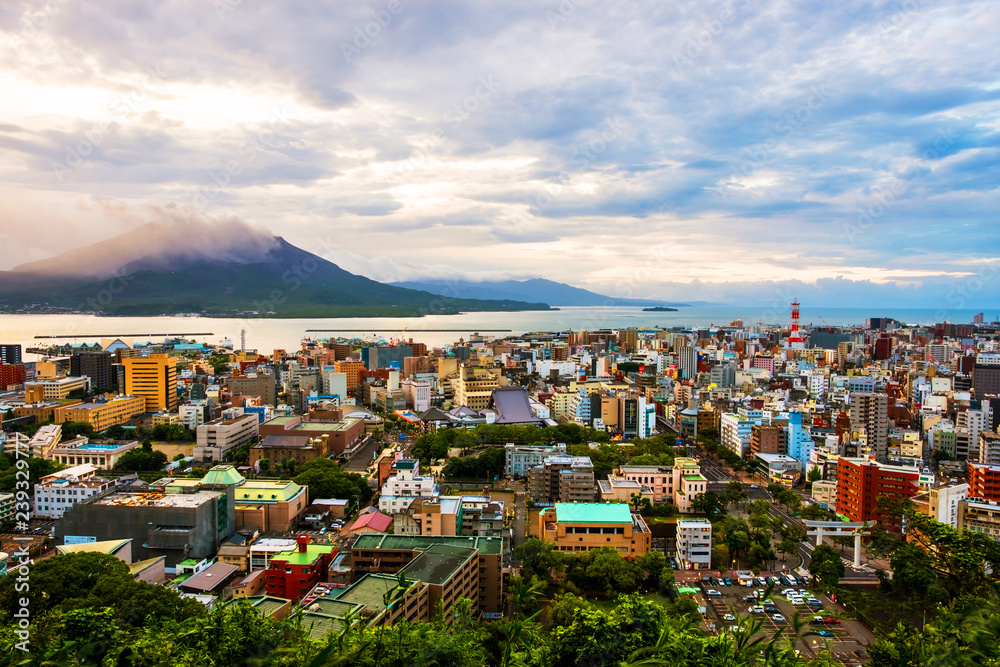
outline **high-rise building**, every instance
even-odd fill
[[[677,349],[677,358],[678,368],[681,372],[681,379],[688,380],[694,377],[697,371],[697,348],[685,345]]]
[[[886,465],[863,458],[839,457],[837,468],[837,496],[836,511],[852,522],[879,522],[884,529],[896,531],[900,530],[897,517],[883,516],[878,505],[878,499],[882,497],[909,498],[917,494],[920,472],[918,468]]]
[[[0,364],[0,391],[6,391],[9,386],[18,385],[22,385],[26,382],[27,376],[26,367],[22,364]]]
[[[532,468],[527,471],[528,483],[528,494],[537,502],[593,502],[595,494],[595,480],[593,466],[589,457],[561,455],[555,455],[546,458],[541,464]]]
[[[81,377],[86,376],[90,378],[92,389],[97,392],[110,389],[114,392],[117,388],[112,369],[112,355],[102,352],[74,353],[70,359],[70,370],[69,375],[73,377]]]
[[[146,399],[146,412],[151,413],[174,410],[178,406],[176,357],[163,353],[154,353],[146,357],[138,357],[123,359],[123,364],[125,371],[125,392],[132,396],[140,396]]]
[[[873,348],[873,359],[877,361],[887,360],[891,358],[892,354],[892,341],[888,335],[889,334],[882,334],[879,338],[875,340]]]
[[[850,394],[850,418],[852,430],[856,432],[864,430],[870,450],[874,453],[878,462],[885,463],[887,459],[888,431],[888,396],[884,394],[860,392]]]
[[[783,425],[773,425],[755,424],[751,426],[750,445],[750,454],[755,455],[760,453],[788,455],[788,433]]]
[[[22,364],[22,346],[19,344],[0,344],[0,363],[13,365],[13,364]]]
[[[994,353],[984,353],[977,355],[973,370],[973,394],[975,399],[981,402],[986,394],[1000,394],[1000,354]]]
[[[1000,501],[1000,466],[971,462],[967,462],[968,497],[983,499],[989,501]]]

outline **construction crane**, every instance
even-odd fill
[[[828,328],[828,333],[834,333],[834,327],[828,324],[822,316],[818,315],[816,316],[820,319],[824,326]]]

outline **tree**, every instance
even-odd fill
[[[815,548],[812,553],[808,569],[811,574],[824,584],[830,586],[835,586],[845,574],[846,569],[839,553],[829,545],[821,544]]]
[[[666,556],[661,552],[652,550],[641,555],[636,558],[636,563],[645,573],[645,581],[648,588],[659,588],[660,578],[664,571],[668,571]]]
[[[150,441],[146,440],[140,448],[134,448],[127,451],[119,457],[113,468],[116,471],[157,471],[162,470],[167,463],[167,457],[163,452],[152,450]]]
[[[718,495],[714,492],[708,491],[696,495],[691,502],[691,508],[693,512],[706,514],[710,521],[725,514],[726,510]]]
[[[727,485],[725,494],[728,502],[736,504],[739,508],[748,498],[746,491],[741,482],[735,480],[728,483]]]
[[[552,543],[535,538],[530,538],[523,544],[515,549],[515,556],[522,564],[523,571],[529,576],[535,575],[545,581],[551,581],[553,571],[560,572],[564,569],[564,564],[559,552],[554,551]]]
[[[807,479],[810,485],[822,479],[822,474],[818,466],[813,466],[809,471],[807,475]]]
[[[817,504],[808,504],[801,510],[801,518],[809,520],[823,520],[828,518],[828,511]]]
[[[300,472],[292,479],[296,484],[309,487],[309,495],[311,499],[323,499],[332,498],[352,500],[360,506],[365,503],[375,494],[364,479],[356,473],[343,472],[341,468],[336,462],[326,458],[320,458],[305,462],[301,467]],[[286,461],[286,470],[288,465]]]
[[[788,537],[785,537],[780,540],[776,546],[776,552],[782,555],[782,562],[785,562],[787,554],[796,553],[798,549],[798,542],[793,540]]]

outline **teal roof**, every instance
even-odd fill
[[[632,524],[632,517],[628,505],[620,503],[555,503],[556,520],[560,523],[615,523]]]
[[[208,485],[228,485],[235,486],[243,483],[247,480],[231,465],[219,465],[211,468],[202,480],[202,483]]]

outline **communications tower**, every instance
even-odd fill
[[[791,305],[791,328],[789,337],[787,340],[788,347],[804,347],[804,342],[799,332],[800,303],[795,299]]]

